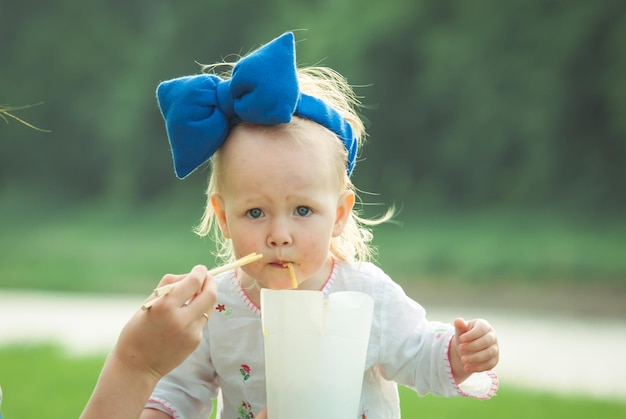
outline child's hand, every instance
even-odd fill
[[[487,371],[492,369],[497,365],[499,358],[499,348],[497,338],[495,332],[488,322],[481,319],[466,321],[460,317],[454,320],[455,334],[449,353],[453,374],[457,384],[463,381],[473,373]]]

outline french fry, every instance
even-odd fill
[[[284,266],[286,266],[288,268],[292,284],[292,288],[295,289],[299,288],[298,287],[298,284],[297,279],[295,275],[295,271],[293,267],[293,263],[285,263]]]

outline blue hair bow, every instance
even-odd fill
[[[293,114],[311,120],[327,128],[337,135],[348,151],[347,174],[351,174],[355,165],[357,150],[357,140],[349,123],[334,109],[318,98],[300,93],[297,79],[294,36],[289,31],[238,61],[233,70],[231,79],[224,80],[215,75],[203,74],[178,78],[163,82],[157,87],[157,100],[164,119],[173,157],[176,176],[182,180],[208,160],[225,141],[232,126],[241,121],[262,125],[289,123]]]

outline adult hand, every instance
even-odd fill
[[[207,276],[207,269],[203,266],[197,266],[187,275],[167,275],[160,281],[159,286],[177,282],[176,287],[168,294],[162,297],[147,311],[138,310],[123,328],[116,344],[105,363],[93,393],[82,414],[80,419],[102,419],[114,417],[118,419],[137,419],[141,414],[147,400],[160,378],[184,361],[198,346],[202,337],[202,331],[213,309],[216,299],[216,287],[213,279]]]
[[[167,275],[159,282],[159,287],[176,282],[176,287],[168,294],[161,297],[147,311],[137,311],[123,329],[112,354],[134,370],[153,373],[160,378],[177,366],[199,345],[202,335],[202,330],[213,310],[216,299],[216,288],[213,279],[207,276],[207,268],[198,264],[190,273],[183,275]],[[151,296],[147,301],[157,297]]]

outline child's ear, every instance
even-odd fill
[[[352,212],[353,208],[355,204],[355,193],[348,190],[341,194],[339,198],[336,213],[336,218],[335,223],[333,229],[333,237],[337,237],[342,233],[345,226]]]
[[[230,234],[228,228],[223,197],[217,193],[213,193],[210,198],[210,201],[214,211],[219,226],[222,233],[225,238],[230,239]]]

